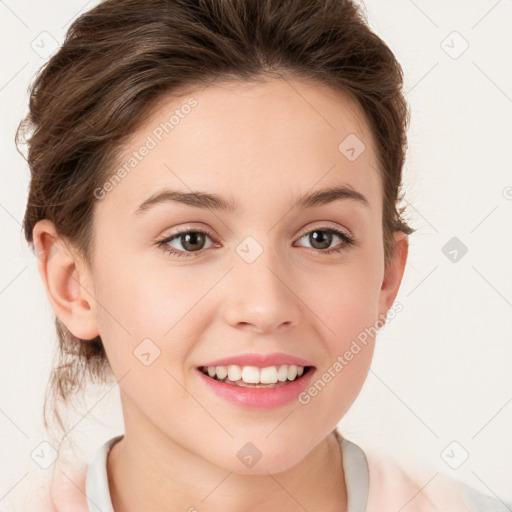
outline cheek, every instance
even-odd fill
[[[319,338],[324,344],[324,357],[308,394],[304,397],[303,404],[310,400],[321,411],[333,418],[342,416],[348,409],[359,393],[365,381],[373,356],[375,336],[382,323],[378,321],[378,310],[380,285],[379,262],[374,258],[361,255],[357,263],[331,269],[316,275],[314,280],[309,282],[306,302],[318,318],[316,324],[320,332]],[[326,424],[330,420],[325,418]]]
[[[321,321],[322,333],[329,345],[330,354],[344,349],[347,343],[367,327],[374,325],[378,317],[378,312],[380,289],[379,268],[375,259],[358,258],[357,262],[344,264],[325,268],[322,272],[315,272],[314,279],[308,279],[302,283],[305,303]]]
[[[98,310],[99,316],[106,324],[117,323],[117,328],[124,328],[134,336],[155,337],[159,338],[170,329],[180,315],[183,316],[187,301],[184,296],[193,295],[193,283],[187,281],[186,277],[179,272],[172,273],[158,265],[143,265],[134,258],[124,257],[105,259],[103,264],[98,268],[95,287],[98,299],[104,307]],[[187,290],[185,295],[183,290]]]
[[[95,285],[97,304],[97,315],[98,329],[114,366],[117,361],[123,360],[122,367],[131,366],[134,359],[133,351],[145,340],[151,340],[155,345],[153,352],[163,351],[164,334],[168,332],[177,321],[184,303],[177,301],[166,284],[154,270],[138,269],[135,262],[130,263],[126,257],[110,263],[106,259],[97,271]],[[151,344],[146,342],[149,349]]]
[[[189,355],[206,326],[208,316],[205,310],[206,304],[210,304],[205,295],[218,279],[211,275],[199,279],[197,271],[191,266],[172,269],[160,263],[142,266],[136,261],[130,261],[125,257],[110,265],[106,262],[99,270],[96,277],[97,283],[98,313],[97,317],[98,327],[113,371],[118,378],[130,369],[140,370],[141,363],[153,361],[150,366],[165,374],[164,368],[169,370],[178,380],[182,381]],[[139,269],[135,274],[132,269]],[[154,378],[153,374],[149,375],[150,379]]]
[[[321,332],[320,340],[324,345],[324,356],[308,389],[299,398],[299,402],[311,410],[319,424],[334,427],[350,408],[360,392],[366,379],[371,363],[374,351],[376,330],[374,328],[378,301],[372,287],[365,286],[355,274],[345,280],[345,286],[340,286],[333,291],[319,296],[315,299],[321,321],[316,323]]]
[[[199,289],[196,294],[189,285],[187,294],[176,292],[185,284],[174,278],[169,282],[162,281],[162,273],[154,269],[134,274],[126,273],[121,264],[104,269],[102,277],[98,273],[98,302],[102,304],[98,309],[98,327],[112,371],[117,379],[123,379],[120,386],[133,402],[150,417],[158,418],[163,402],[173,403],[175,412],[182,405],[190,405],[190,398],[179,383],[184,381],[184,366],[194,338],[190,331],[189,312],[200,296]]]

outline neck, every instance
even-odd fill
[[[206,509],[211,512],[234,510],[241,512],[261,512],[271,510],[279,510],[285,512],[302,512],[309,509],[318,512],[346,512],[346,492],[340,446],[334,435],[329,435],[293,467],[281,472],[252,475],[236,473],[215,465],[198,455],[187,450],[154,427],[149,436],[147,429],[135,428],[125,419],[125,437],[111,448],[107,460],[107,471],[112,504],[116,512],[164,511],[171,512],[199,512]]]

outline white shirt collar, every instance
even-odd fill
[[[342,461],[347,492],[347,512],[365,512],[368,498],[368,490],[369,482],[367,461],[363,450],[357,445],[345,439],[340,434],[337,438],[340,444],[342,452]],[[109,491],[107,472],[107,455],[113,445],[125,436],[119,435],[105,442],[97,451],[87,470],[86,481],[86,492],[89,512],[114,512]]]
[[[116,442],[122,439],[125,435],[118,435],[105,442],[97,451],[92,461],[87,468],[86,483],[86,492],[88,507],[90,512],[114,512],[111,500],[108,483],[107,470],[107,456],[110,449]]]

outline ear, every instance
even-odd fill
[[[89,270],[85,263],[57,233],[54,224],[50,221],[46,219],[37,222],[33,229],[33,238],[39,272],[45,287],[48,298],[56,314],[74,336],[80,339],[89,340],[99,335],[96,325],[96,303]]]
[[[405,269],[408,253],[408,234],[398,231],[394,235],[396,246],[392,256],[388,264],[385,269],[384,278],[381,287],[379,302],[379,315],[385,319],[387,312],[392,306],[397,295]]]

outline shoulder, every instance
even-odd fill
[[[450,512],[506,512],[511,510],[512,506],[496,498],[485,495],[467,485],[448,476],[434,469],[429,470],[416,466],[406,467],[400,464],[394,459],[385,458],[381,455],[365,453],[368,465],[369,475],[369,491],[367,512],[381,512],[395,510],[400,510],[404,512],[429,512],[450,510]]]
[[[30,486],[30,491],[18,505],[25,512],[68,512],[72,510],[74,512],[89,512],[85,491],[85,487],[87,468],[86,464],[60,462],[56,462],[53,468],[48,474],[33,479]]]
[[[464,501],[467,507],[470,512],[509,512],[512,508],[512,502],[508,502],[482,494],[471,487],[459,481],[454,481],[453,484],[463,498]]]

